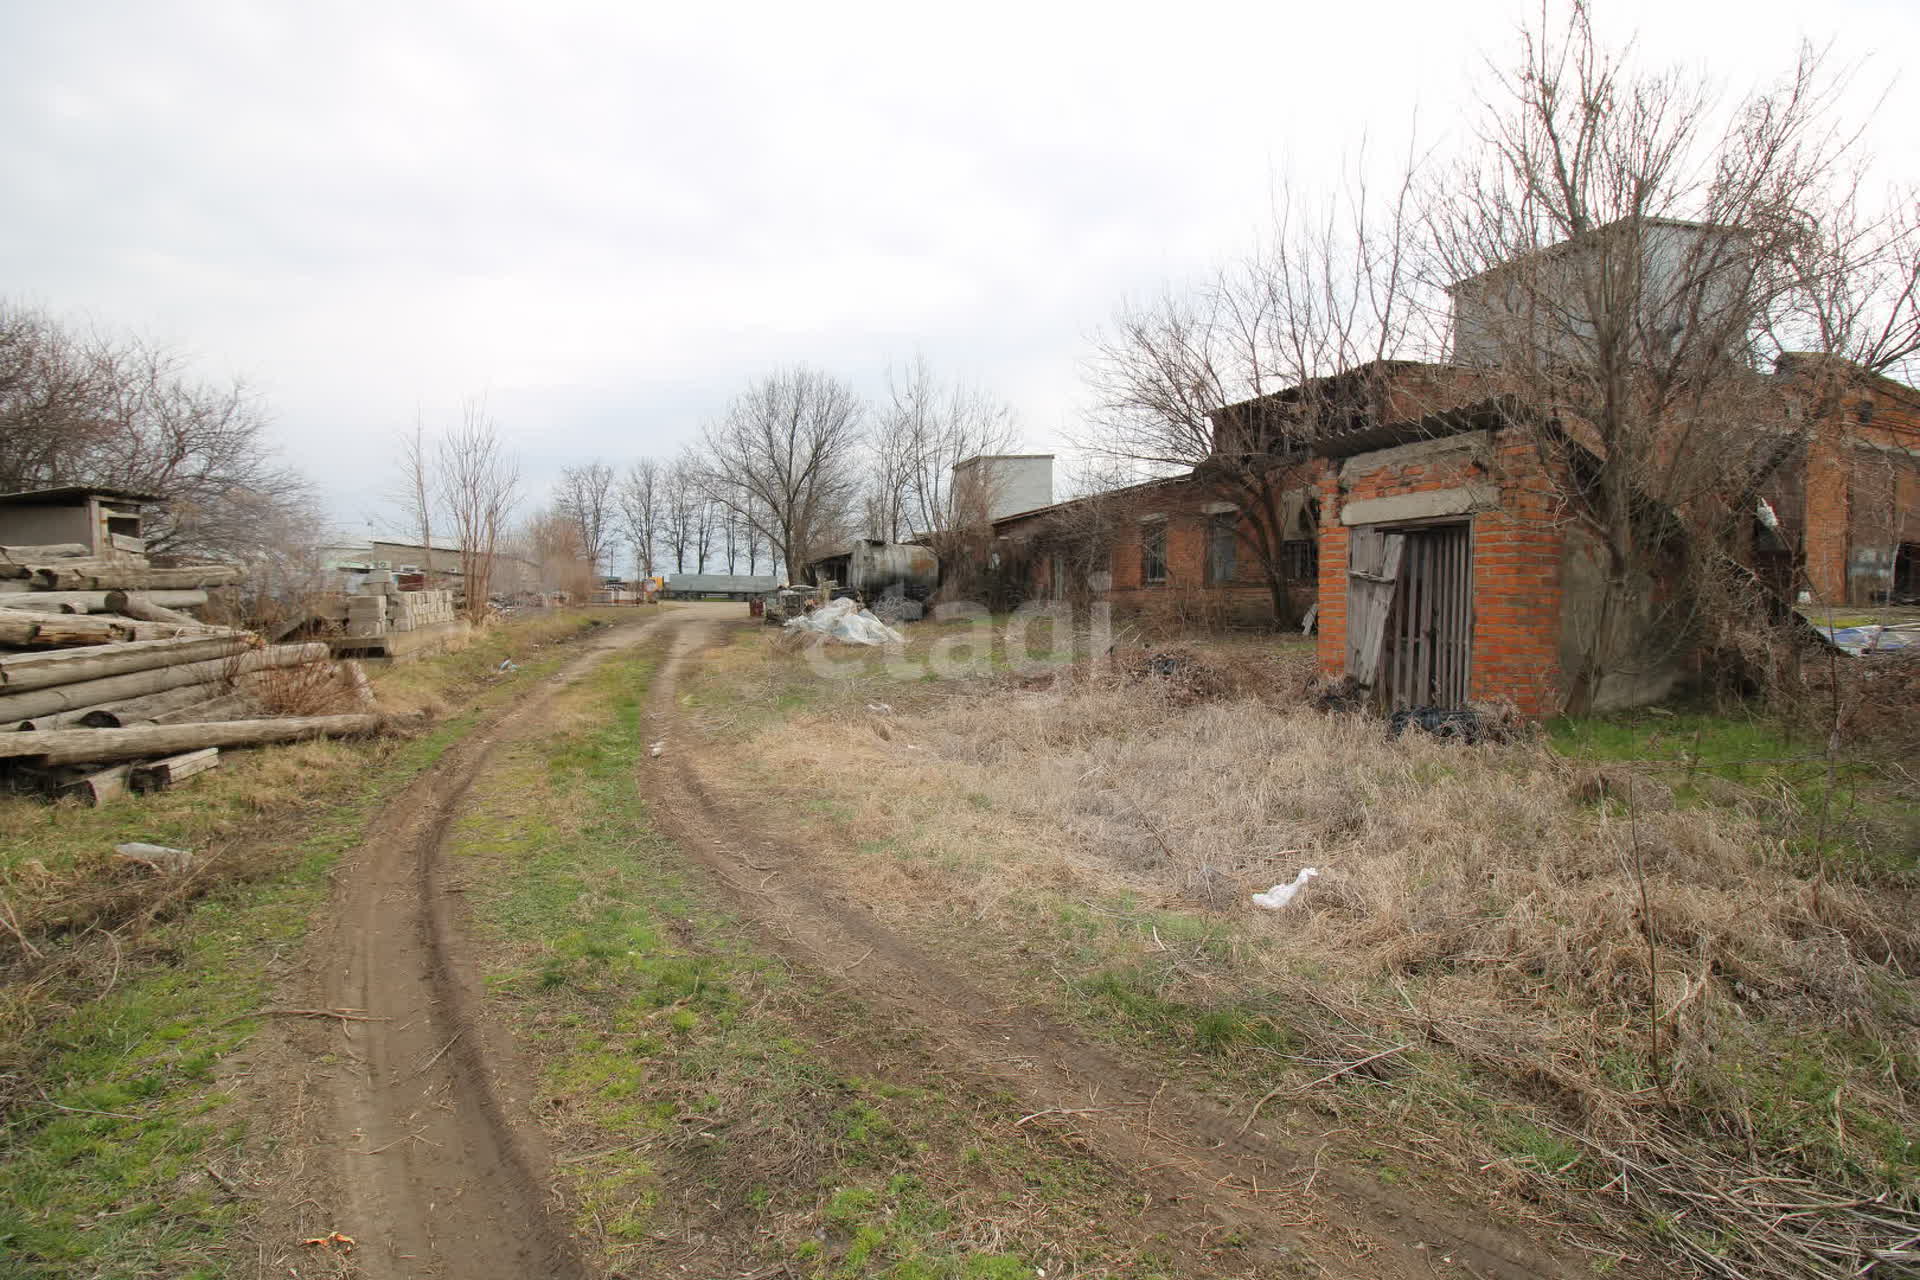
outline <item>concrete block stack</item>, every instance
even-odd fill
[[[452,591],[446,590],[398,591],[385,597],[388,605],[388,626],[391,631],[406,632],[429,626],[453,622],[456,617]]]
[[[388,597],[383,593],[362,592],[346,597],[344,602],[346,611],[346,636],[356,639],[372,639],[386,636],[388,629]]]

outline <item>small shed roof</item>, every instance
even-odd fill
[[[146,503],[161,502],[165,499],[160,495],[107,486],[74,485],[43,489],[0,494],[0,506],[62,505],[89,497],[101,497]]]

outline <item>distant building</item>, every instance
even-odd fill
[[[363,543],[343,543],[322,548],[322,557],[328,568],[350,576],[376,570],[388,570],[398,574],[424,574],[435,580],[458,580],[464,573],[459,545],[454,540],[435,537],[431,548],[411,540],[376,536]],[[494,594],[511,595],[545,591],[538,563],[506,552],[496,552],[490,588]]]
[[[669,600],[747,600],[774,590],[779,584],[777,575],[701,574],[670,574],[660,592],[661,598]]]

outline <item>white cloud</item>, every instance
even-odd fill
[[[525,447],[536,484],[568,458],[670,452],[748,376],[774,362],[805,359],[876,386],[885,363],[920,349],[1013,397],[1037,446],[1051,441],[1076,413],[1085,338],[1120,298],[1242,250],[1263,218],[1272,174],[1327,174],[1370,132],[1377,151],[1402,138],[1417,106],[1430,137],[1456,121],[1482,49],[1500,53],[1532,4],[1183,5],[824,6],[444,3],[293,6],[82,1],[55,7],[11,6],[0,22],[0,157],[10,192],[0,211],[0,292],[173,337],[215,369],[246,372],[272,400],[289,454],[319,477],[349,516],[388,453],[387,434],[421,407],[432,421],[480,390]],[[1637,0],[1607,12],[1622,33],[1637,23],[1646,55],[1700,64],[1738,85],[1783,66],[1798,35],[1840,33],[1840,54],[1913,47],[1920,20],[1906,5],[1844,0],[1813,13],[1781,0],[1664,5]],[[1897,85],[1873,141],[1911,174],[1914,91]],[[1862,83],[1883,86],[1894,68],[1868,63]]]

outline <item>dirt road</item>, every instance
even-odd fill
[[[311,936],[298,1007],[347,1013],[288,1022],[282,1067],[306,1079],[284,1137],[306,1160],[293,1174],[281,1241],[342,1229],[359,1241],[351,1252],[262,1252],[261,1275],[447,1276],[475,1280],[586,1276],[563,1217],[550,1211],[553,1181],[513,1050],[481,1012],[477,973],[465,962],[457,896],[442,891],[441,859],[450,826],[497,747],[532,729],[554,695],[616,649],[665,640],[670,652],[648,695],[649,737],[672,739],[675,749],[643,767],[655,818],[687,858],[725,886],[735,908],[788,963],[895,1018],[977,1082],[981,1097],[1013,1097],[1026,1119],[1064,1128],[1148,1193],[1157,1215],[1183,1219],[1195,1240],[1231,1233],[1274,1275],[1528,1277],[1570,1275],[1580,1269],[1530,1241],[1481,1225],[1463,1208],[1382,1187],[1252,1128],[1208,1098],[930,955],[843,893],[752,814],[729,811],[705,783],[725,761],[704,759],[675,699],[678,680],[738,609],[692,607],[599,635],[562,670],[451,750],[375,820],[376,835],[342,864],[329,922]]]
[[[290,1177],[290,1220],[272,1234],[280,1242],[344,1232],[357,1242],[351,1251],[312,1249],[262,1260],[263,1275],[355,1274],[382,1280],[430,1276],[485,1280],[584,1276],[564,1226],[547,1212],[550,1178],[536,1132],[517,1120],[525,1093],[511,1046],[480,1016],[479,976],[464,962],[456,897],[439,891],[440,857],[450,823],[495,750],[535,723],[548,701],[611,653],[644,642],[663,618],[598,633],[560,670],[448,751],[374,819],[374,837],[341,862],[328,921],[311,936],[294,1007],[354,1013],[306,1020],[288,1034],[284,1066],[304,1077],[287,1141],[304,1159]]]
[[[935,958],[849,897],[802,851],[784,844],[752,815],[728,811],[703,784],[703,772],[725,764],[679,748],[648,774],[661,824],[683,851],[733,890],[737,910],[762,924],[771,948],[916,1027],[946,1061],[968,1064],[985,1086],[1011,1092],[1027,1111],[1067,1125],[1118,1168],[1129,1170],[1158,1200],[1170,1200],[1238,1238],[1264,1244],[1274,1264],[1298,1262],[1302,1247],[1327,1274],[1373,1277],[1454,1275],[1511,1278],[1584,1274],[1586,1268],[1516,1234],[1490,1227],[1462,1206],[1402,1193],[1317,1161],[1310,1150],[1292,1149],[1195,1092],[1088,1040],[1079,1030],[1019,1002],[1018,993],[988,990]],[[691,744],[675,697],[679,678],[720,634],[711,617],[682,615],[672,618],[670,657],[651,687],[649,735]]]

